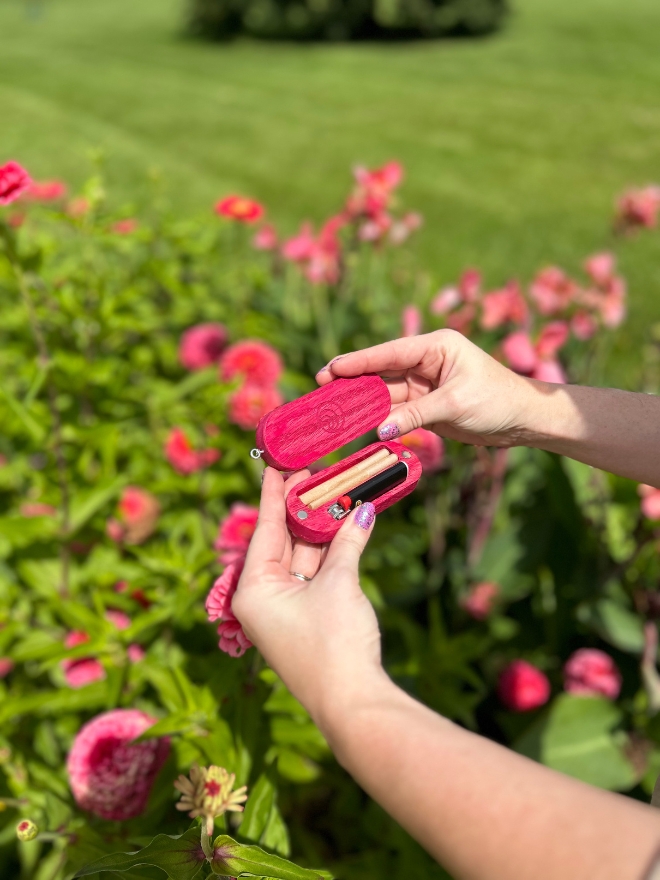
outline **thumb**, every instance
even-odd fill
[[[412,401],[407,402],[393,408],[389,416],[377,431],[379,438],[385,441],[392,440],[415,429],[422,427],[428,427],[446,421],[448,416],[448,407],[446,406],[442,389],[437,389],[429,394]]]
[[[354,571],[357,575],[359,560],[372,532],[376,514],[374,505],[370,502],[365,502],[349,514],[331,543],[328,552],[323,568],[325,570],[348,569]]]

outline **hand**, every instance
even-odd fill
[[[306,471],[298,472],[285,482],[275,469],[265,468],[258,522],[231,607],[247,635],[294,695],[308,710],[319,727],[327,734],[331,719],[339,714],[344,717],[367,695],[374,692],[375,683],[386,678],[381,666],[380,635],[374,610],[359,586],[358,562],[373,528],[368,516],[374,506],[366,504],[349,514],[330,546],[313,545],[290,537],[285,520],[285,496],[295,485],[310,474]],[[303,581],[293,576],[292,571],[312,577],[312,581]]]
[[[399,339],[370,348],[340,356],[317,374],[317,380],[321,386],[339,377],[351,377],[375,372],[386,377],[392,400],[391,414],[377,430],[381,439],[393,439],[416,428],[425,427],[444,437],[475,445],[510,446],[524,443],[527,436],[528,413],[531,408],[540,383],[519,376],[496,361],[462,335],[452,330],[440,330],[429,334]]]

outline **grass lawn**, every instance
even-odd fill
[[[145,170],[157,166],[167,180],[170,198],[183,211],[207,211],[216,197],[234,189],[264,199],[275,222],[291,231],[303,217],[319,219],[337,207],[348,185],[348,170],[354,162],[377,163],[391,157],[404,161],[408,174],[403,199],[425,215],[426,226],[418,241],[419,254],[438,282],[447,282],[469,263],[482,267],[491,286],[514,274],[524,278],[541,264],[552,260],[575,270],[583,255],[610,243],[608,229],[614,197],[627,185],[660,180],[660,2],[654,0],[512,0],[514,11],[502,33],[486,40],[393,44],[299,46],[241,42],[230,45],[197,43],[181,37],[182,6],[179,0],[0,0],[0,159],[18,158],[38,177],[62,176],[78,185],[89,172],[88,148],[104,148],[110,185],[119,200],[129,200],[144,187]],[[639,363],[639,344],[651,323],[660,321],[660,231],[622,243],[618,248],[631,289],[631,319],[616,344],[616,363],[622,382],[634,382],[635,371],[622,366]]]

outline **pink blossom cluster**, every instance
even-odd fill
[[[98,716],[84,726],[77,734],[67,760],[67,771],[72,792],[76,801],[81,808],[107,820],[122,821],[136,817],[144,811],[153,784],[170,751],[170,744],[168,738],[156,738],[137,743],[132,742],[158,720],[135,709],[117,709]]]
[[[298,233],[280,244],[276,229],[270,224],[263,226],[256,234],[253,240],[254,247],[260,250],[278,252],[284,260],[298,265],[307,279],[314,284],[338,284],[342,274],[345,238],[356,242],[367,242],[375,245],[388,242],[393,245],[401,244],[422,224],[420,214],[410,212],[397,219],[392,214],[394,192],[400,184],[403,177],[403,168],[398,162],[388,162],[383,167],[372,170],[361,167],[354,169],[355,184],[342,210],[331,217],[315,232],[311,223],[303,223]]]
[[[283,371],[283,365],[279,353],[269,345],[259,340],[243,340],[232,345],[225,350],[220,360],[220,376],[223,381],[241,380],[242,384],[230,397],[229,415],[230,420],[245,430],[253,430],[263,416],[283,403],[283,399],[277,387],[277,383]]]
[[[219,648],[234,657],[241,657],[252,644],[245,634],[240,623],[232,612],[231,602],[236,590],[244,564],[245,559],[241,558],[226,566],[222,574],[215,582],[206,600],[206,610],[210,622],[220,621],[217,632],[220,637]]]
[[[444,317],[447,326],[468,336],[478,329],[486,331],[503,330],[508,331],[501,348],[503,359],[517,372],[548,382],[561,383],[567,381],[557,354],[572,336],[581,341],[589,339],[602,327],[614,328],[620,325],[626,315],[626,286],[622,277],[616,273],[615,257],[609,251],[592,255],[584,262],[587,283],[579,283],[556,266],[546,267],[537,274],[525,293],[517,281],[510,281],[501,289],[483,293],[480,273],[473,268],[464,272],[457,285],[442,289],[431,302],[431,314]]]
[[[166,440],[164,448],[166,458],[175,470],[184,475],[188,475],[207,467],[219,459],[221,453],[216,449],[195,450],[182,428],[176,427],[171,430]]]

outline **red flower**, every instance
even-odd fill
[[[117,221],[111,225],[110,229],[113,233],[121,235],[129,235],[136,231],[139,225],[138,219],[132,218],[127,218],[122,220]]]
[[[436,434],[428,430],[421,428],[417,428],[400,438],[400,442],[407,447],[413,450],[419,459],[424,472],[430,473],[439,469],[442,463],[444,451],[444,447],[442,439]]]
[[[227,566],[222,574],[215,582],[206,600],[206,608],[209,621],[221,620],[217,632],[220,636],[219,648],[234,657],[240,657],[252,644],[243,631],[241,625],[233,613],[231,606],[231,602],[236,590],[243,568],[245,559],[241,558],[235,563]]]
[[[278,245],[278,239],[276,230],[274,226],[267,224],[262,227],[258,230],[253,239],[253,245],[257,250],[268,251],[272,251],[276,249]]]
[[[202,469],[214,463],[220,457],[220,453],[217,449],[195,450],[181,428],[173,428],[170,433],[165,444],[165,454],[170,464],[180,473],[186,475]]]
[[[36,201],[55,201],[64,198],[67,192],[66,184],[61,181],[55,180],[39,182],[33,180],[27,191],[27,197]]]
[[[248,382],[260,385],[274,385],[280,377],[283,369],[282,361],[278,352],[267,344],[258,340],[247,340],[236,343],[225,350],[220,362],[220,373],[222,380],[228,381],[240,375]]]
[[[500,675],[498,686],[498,693],[501,701],[508,709],[518,712],[530,711],[544,705],[549,699],[551,690],[549,681],[545,674],[528,662],[518,659],[510,663]]]
[[[621,675],[616,665],[610,656],[601,650],[582,648],[573,653],[564,666],[565,690],[569,693],[577,695],[602,695],[612,700],[618,697],[621,687]]]
[[[232,395],[230,399],[230,410],[229,417],[231,421],[245,430],[252,430],[256,428],[261,418],[284,402],[282,396],[275,387],[260,385],[248,382]]]
[[[226,328],[221,323],[207,323],[194,326],[185,331],[181,338],[179,349],[179,360],[184,367],[189,370],[196,370],[203,369],[219,362],[220,357],[226,345],[228,336]]]
[[[0,167],[0,206],[8,205],[17,200],[21,195],[27,191],[32,183],[31,179],[27,171],[15,161],[10,161]]]
[[[61,665],[68,685],[75,689],[85,686],[94,682],[104,680],[106,676],[105,670],[101,663],[94,657],[82,657],[80,658],[68,658],[61,661]],[[64,646],[69,650],[89,641],[89,635],[81,631],[72,631],[65,637]]]
[[[140,815],[145,809],[150,792],[157,775],[169,754],[170,744],[168,738],[154,738],[138,743],[133,742],[138,736],[155,723],[156,719],[138,710],[130,709],[117,709],[98,716],[84,726],[77,734],[67,760],[67,769],[72,792],[79,806],[107,820],[123,821]]]
[[[254,223],[263,217],[265,212],[263,205],[252,199],[236,195],[232,195],[221,200],[215,205],[215,213],[236,221],[246,223]]]
[[[245,556],[249,546],[250,541],[255,531],[259,510],[255,507],[238,502],[231,506],[228,516],[220,523],[218,535],[214,545],[215,549],[221,551],[219,559],[221,564],[228,565]]]
[[[642,497],[641,506],[642,513],[645,517],[651,520],[660,520],[660,489],[641,483],[638,487],[638,494]]]
[[[123,490],[118,507],[118,519],[110,519],[106,525],[106,532],[112,540],[129,544],[140,544],[149,537],[155,529],[160,512],[160,507],[156,498],[146,490],[133,486],[128,486]]]
[[[472,586],[467,594],[460,602],[461,606],[474,618],[478,620],[482,620],[488,617],[492,611],[494,604],[498,597],[500,592],[499,586],[493,582],[482,582]]]

